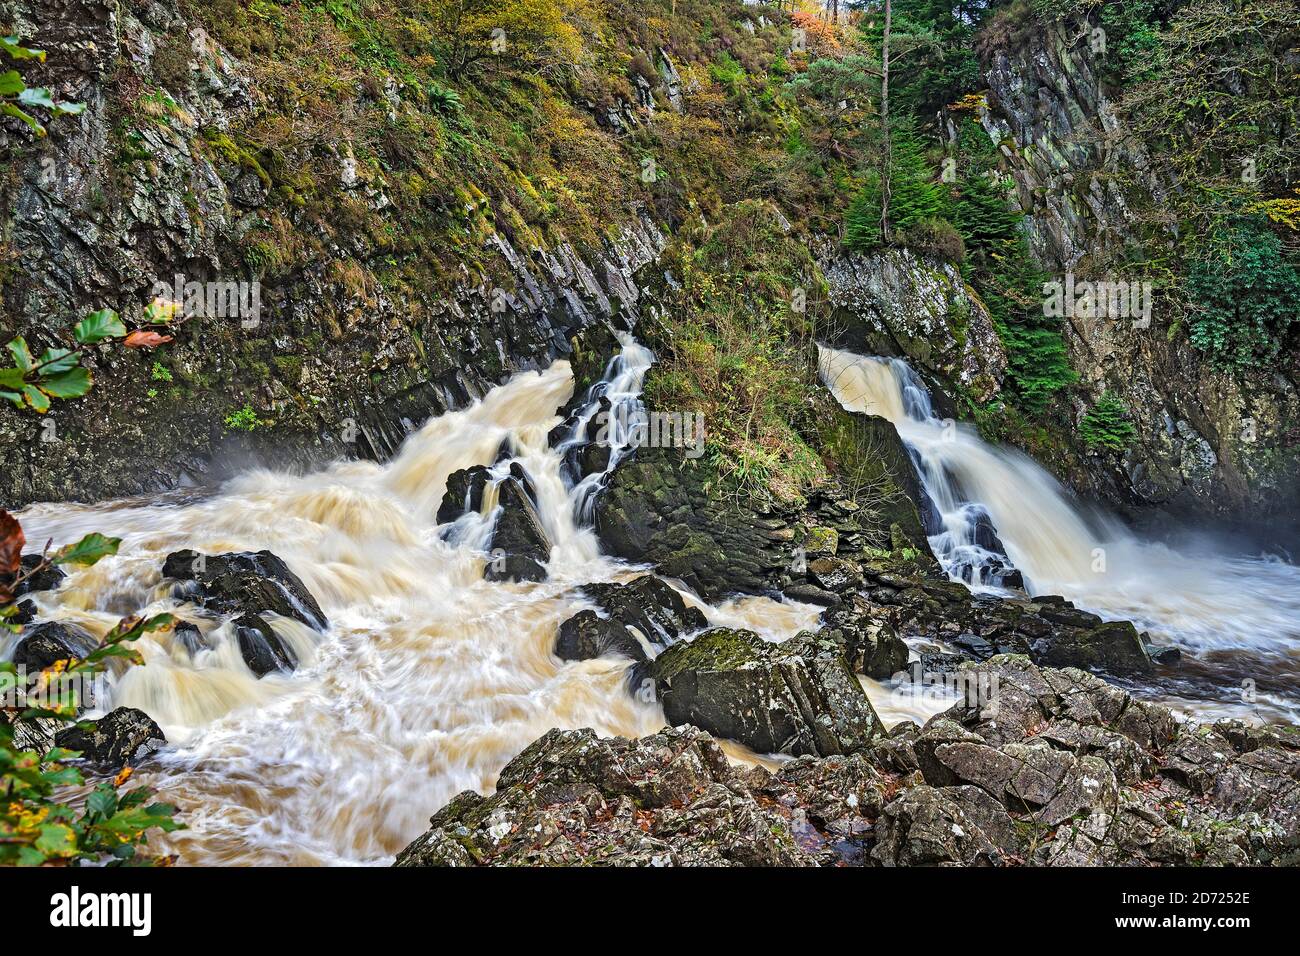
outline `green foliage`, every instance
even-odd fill
[[[171,615],[161,614],[149,618],[131,617],[119,621],[84,659],[61,660],[41,673],[27,676],[25,684],[12,663],[0,663],[0,690],[30,706],[5,707],[0,714],[0,865],[86,864],[103,865],[148,864],[168,861],[153,856],[145,845],[149,830],[173,831],[182,826],[174,820],[174,806],[147,803],[152,791],[141,787],[119,794],[131,771],[96,786],[79,810],[65,801],[70,791],[86,783],[79,769],[66,763],[80,754],[57,748],[42,754],[15,744],[15,721],[47,720],[66,723],[75,719],[80,707],[77,688],[103,671],[111,659],[143,665],[142,656],[129,645],[147,633],[170,629],[175,623]],[[63,548],[33,568],[23,570],[18,561],[25,541],[20,524],[6,512],[0,512],[0,622],[11,631],[19,628],[8,621],[14,616],[13,592],[18,584],[54,564],[89,565],[116,551],[120,540],[93,534]]]
[[[1155,35],[1156,15],[1146,3],[1120,4],[1111,17],[1133,12],[1139,22],[1120,46],[1130,45],[1137,72],[1118,103],[1133,133],[1151,153],[1166,185],[1159,199],[1136,212],[1170,233],[1178,232],[1181,255],[1190,259],[1231,220],[1265,199],[1286,195],[1293,186],[1300,147],[1300,83],[1296,82],[1294,58],[1300,43],[1300,24],[1294,0],[1259,0],[1231,5],[1202,0],[1175,5],[1165,28]]]
[[[1060,330],[1060,320],[1044,316],[1041,291],[1046,277],[1035,265],[1020,227],[1022,215],[1010,207],[1004,187],[991,166],[992,158],[982,147],[988,136],[969,130],[969,137],[959,137],[959,143],[971,142],[976,151],[960,155],[958,165],[966,174],[953,185],[949,199],[949,213],[965,243],[968,277],[989,311],[1007,354],[1011,394],[1022,411],[1031,415],[1043,414],[1055,394],[1076,380]]]
[[[822,302],[815,266],[806,246],[789,235],[769,203],[750,201],[730,207],[721,222],[680,235],[666,254],[677,286],[668,291],[666,306],[648,331],[660,360],[645,383],[653,409],[699,412],[706,423],[706,462],[715,474],[710,483],[717,493],[761,500],[796,500],[825,475],[821,461],[795,426],[800,416],[822,392],[817,383],[810,319]]]
[[[223,421],[227,429],[249,432],[253,431],[257,428],[268,423],[259,419],[254,409],[249,404],[245,404],[242,408],[227,415]]]
[[[1070,366],[1067,350],[1060,329],[1060,319],[1044,316],[1042,292],[1045,276],[1034,264],[1023,238],[1018,237],[987,256],[988,268],[976,278],[976,287],[988,308],[1007,354],[1007,370],[1017,404],[1033,416],[1044,412],[1055,394],[1075,381],[1077,376]]]
[[[709,68],[710,74],[714,81],[725,87],[730,92],[738,92],[743,86],[746,80],[745,71],[738,61],[728,52],[722,51],[716,58],[714,63]]]
[[[178,830],[172,805],[148,803],[152,791],[145,787],[118,793],[131,771],[96,786],[79,809],[64,801],[70,790],[85,785],[81,771],[66,763],[80,754],[56,748],[43,754],[15,744],[15,723],[37,720],[72,722],[79,712],[78,685],[102,673],[111,659],[142,666],[144,658],[129,645],[147,633],[170,629],[175,621],[168,613],[145,618],[135,616],[121,619],[84,659],[62,660],[19,685],[20,675],[12,663],[0,663],[0,819],[0,865],[86,864],[103,865],[134,865],[171,862],[151,854],[145,844],[150,830]],[[74,349],[51,349],[35,359],[21,336],[7,345],[15,367],[0,370],[5,396],[40,413],[48,409],[50,397],[67,398],[84,394],[91,387],[90,373],[78,364],[81,351],[128,335],[116,312],[100,309],[73,326]],[[26,540],[19,522],[6,511],[0,511],[0,627],[17,633],[15,594],[20,584],[53,565],[88,567],[117,552],[122,540],[93,532],[45,556],[32,568],[20,563]],[[11,707],[2,704],[9,691],[33,706]]]
[[[1100,22],[1105,32],[1107,47],[1105,62],[1117,80],[1129,83],[1145,82],[1159,76],[1162,53],[1157,0],[1126,0],[1126,2],[1103,4],[1100,11]]]
[[[463,102],[458,92],[441,84],[433,83],[428,86],[426,91],[428,98],[429,106],[438,113],[449,116],[458,115],[463,111]]]
[[[104,309],[91,314],[74,326],[73,333],[76,342],[82,345],[92,345],[108,339],[125,337],[126,329],[115,311]]]
[[[53,116],[78,114],[85,110],[83,104],[57,102],[47,89],[42,87],[28,87],[17,70],[11,69],[0,73],[0,115],[7,115],[22,120],[38,137],[46,134],[45,127],[38,118],[37,110],[45,111]],[[23,46],[18,36],[0,37],[0,50],[8,59],[45,61],[45,51]]]
[[[954,4],[948,0],[896,0],[892,4],[891,45],[891,99],[899,112],[927,119],[964,93],[980,86],[979,62],[974,50],[974,37],[987,11],[987,3]],[[862,21],[862,35],[871,49],[880,49],[883,32],[883,17],[878,12]]]
[[[869,174],[871,180],[856,193],[845,214],[843,246],[852,251],[870,251],[880,246],[881,242],[880,220],[881,216],[880,199],[880,190],[878,177]]]
[[[1079,426],[1080,437],[1089,448],[1102,448],[1122,453],[1129,446],[1136,434],[1135,427],[1129,419],[1129,410],[1117,396],[1107,390],[1094,406],[1088,409]]]
[[[1019,236],[1019,225],[1023,216],[1009,207],[1005,191],[995,177],[977,173],[956,182],[951,201],[951,218],[965,241],[968,252],[987,257],[1006,248],[1008,243],[1014,243]]]
[[[113,310],[99,310],[77,323],[73,329],[74,349],[54,348],[48,349],[34,357],[25,339],[19,336],[9,342],[7,348],[14,363],[12,367],[0,367],[0,397],[8,400],[20,409],[26,407],[43,414],[51,408],[51,399],[70,399],[85,395],[93,383],[90,371],[79,364],[81,350],[108,340],[125,337],[127,330]]]
[[[86,783],[79,769],[66,763],[80,754],[57,748],[44,754],[15,747],[13,726],[6,717],[0,720],[0,865],[38,866],[48,863],[110,865],[146,865],[169,862],[150,853],[145,843],[150,830],[174,831],[183,827],[174,818],[175,808],[169,804],[147,803],[153,792],[145,786],[118,793],[129,777],[129,771],[96,786],[79,810],[64,801],[64,795]],[[72,720],[78,710],[74,678],[86,678],[102,672],[109,658],[126,658],[140,664],[139,653],[126,646],[147,632],[172,627],[171,615],[158,615],[148,619],[128,619],[118,624],[84,660],[60,663],[32,679],[49,699],[43,706],[24,709],[18,719]],[[19,676],[11,663],[0,664],[0,678],[14,688]],[[30,695],[36,688],[23,688]]]
[[[1188,330],[1193,345],[1206,352],[1218,367],[1230,369],[1261,365],[1275,359],[1289,330],[1300,313],[1300,277],[1294,263],[1285,259],[1282,243],[1261,218],[1241,219],[1219,236],[1212,255],[1195,260],[1189,268],[1185,289],[1194,312]]]
[[[895,233],[904,234],[919,224],[943,219],[946,208],[943,186],[935,180],[935,172],[927,160],[920,136],[909,122],[900,122],[893,130],[891,174],[890,227]],[[845,215],[843,242],[846,248],[856,251],[866,251],[880,246],[881,192],[880,177],[873,172],[867,172],[865,184],[855,196]]]

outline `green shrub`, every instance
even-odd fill
[[[1277,356],[1288,331],[1300,312],[1300,275],[1293,264],[1285,259],[1281,242],[1262,219],[1241,219],[1217,238],[1215,253],[1192,263],[1184,286],[1194,312],[1188,330],[1194,346],[1208,353],[1212,364],[1225,369],[1242,368],[1264,364]]]
[[[1005,193],[992,176],[977,174],[961,180],[956,184],[951,204],[951,218],[963,237],[967,251],[987,256],[1017,239],[1022,215],[1009,207]]]
[[[242,408],[227,415],[223,421],[227,429],[251,432],[260,426],[267,424],[259,419],[254,409],[249,404],[245,404]]]
[[[862,187],[853,198],[845,214],[843,244],[848,250],[863,252],[875,249],[881,244],[880,221],[880,198],[878,181],[874,180]]]
[[[1091,449],[1102,448],[1114,451],[1125,451],[1137,433],[1129,418],[1129,410],[1117,396],[1107,390],[1093,407],[1088,409],[1079,426],[1079,434],[1086,445]]]

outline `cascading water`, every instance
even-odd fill
[[[570,487],[563,474],[563,451],[548,448],[548,436],[574,387],[567,361],[519,375],[469,408],[428,421],[387,465],[350,461],[305,476],[253,471],[200,500],[34,505],[19,516],[31,540],[61,545],[95,529],[122,537],[119,554],[73,574],[58,590],[38,595],[38,618],[72,621],[100,636],[125,613],[171,610],[203,622],[193,607],[177,603],[159,574],[166,554],[184,547],[207,553],[268,549],[283,558],[320,602],[331,623],[325,635],[285,618],[270,622],[300,660],[298,670],[257,679],[243,661],[228,624],[203,623],[206,648],[192,655],[174,635],[150,635],[137,644],[147,663],[120,673],[101,707],[138,706],[161,724],[171,743],[142,778],[178,807],[189,828],[159,840],[187,862],[383,863],[426,828],[428,816],[462,789],[489,790],[508,759],[551,728],[591,727],[605,735],[640,736],[663,726],[661,709],[626,692],[625,661],[614,657],[563,663],[551,651],[559,623],[590,605],[577,588],[587,583],[633,579],[636,569],[602,555],[585,519],[598,475]],[[553,547],[545,582],[500,583],[483,580],[494,503],[488,492],[482,513],[464,516],[451,535],[434,518],[451,472],[475,465],[506,467],[514,461],[526,468]],[[603,395],[626,415],[611,414],[609,468],[625,455],[634,436],[621,422],[636,420],[641,379],[653,358],[627,338],[603,381],[587,395],[566,444],[583,440]],[[750,597],[713,609],[686,595],[714,624],[747,627],[775,641],[814,625],[820,609]],[[13,638],[3,638],[0,658],[11,655]]]
[[[1300,568],[1278,560],[1237,556],[1216,551],[1188,552],[1137,538],[1114,519],[1101,514],[1087,515],[1052,476],[1021,452],[987,445],[972,426],[939,419],[933,412],[927,390],[905,362],[821,348],[821,377],[845,409],[879,415],[891,421],[914,456],[920,481],[939,514],[927,521],[932,548],[950,576],[978,588],[997,584],[999,556],[986,546],[992,528],[1031,594],[1059,594],[1106,618],[1131,620],[1158,643],[1175,643],[1189,656],[1175,674],[1162,677],[1161,689],[1171,701],[1206,714],[1295,718],[1300,711]]]

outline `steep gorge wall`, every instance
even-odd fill
[[[333,155],[326,213],[273,200],[266,171],[230,137],[261,100],[249,68],[172,2],[136,3],[113,0],[16,0],[1,18],[49,51],[46,65],[26,74],[65,100],[85,103],[84,114],[51,124],[49,138],[35,145],[20,131],[0,131],[0,152],[13,158],[0,183],[0,248],[4,262],[0,334],[24,334],[35,349],[62,343],[72,322],[97,308],[114,307],[129,321],[138,318],[160,282],[259,281],[260,308],[255,316],[195,315],[177,328],[175,341],[156,352],[103,351],[89,360],[98,385],[86,399],[57,405],[46,416],[0,408],[0,443],[7,449],[0,501],[11,507],[35,500],[98,499],[215,480],[255,462],[288,466],[345,456],[386,457],[425,417],[463,404],[518,370],[539,367],[580,347],[581,333],[592,325],[631,327],[640,295],[633,274],[656,258],[665,240],[661,229],[642,207],[630,203],[601,236],[547,241],[495,229],[483,197],[464,184],[465,206],[447,213],[475,250],[438,274],[400,272],[394,251],[376,243],[373,232],[411,229],[386,195],[383,179],[355,161],[345,140],[321,144]],[[232,428],[224,420],[242,407],[254,408],[254,427]],[[268,278],[259,267],[262,257],[282,263]]]
[[[1094,401],[1107,389],[1123,399],[1139,434],[1120,464],[1118,486],[1135,504],[1295,527],[1294,506],[1300,495],[1300,441],[1296,440],[1300,411],[1296,357],[1240,375],[1215,371],[1189,341],[1163,294],[1157,289],[1149,326],[1109,315],[1067,317],[1064,330],[1072,365],[1080,374],[1083,395]],[[1162,234],[1138,213],[1161,206],[1170,188],[1160,164],[1128,130],[1123,116],[1100,77],[1103,53],[1093,51],[1091,22],[1062,21],[989,43],[981,52],[988,97],[980,122],[999,147],[1004,171],[1011,177],[1033,253],[1055,279],[1142,281],[1151,277],[1122,264],[1126,245],[1141,236],[1149,244],[1162,244]],[[1079,401],[1074,412],[1081,418],[1087,404]]]

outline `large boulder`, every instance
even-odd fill
[[[910,457],[892,425],[883,419],[847,414],[826,397],[826,404],[816,409],[807,437],[849,480],[831,493],[815,492],[808,501],[788,504],[719,495],[710,483],[713,476],[704,459],[689,460],[679,448],[640,448],[613,472],[595,507],[595,528],[607,552],[634,562],[654,563],[661,574],[681,580],[709,602],[737,592],[765,594],[778,590],[797,600],[826,605],[838,604],[835,592],[809,578],[810,565],[822,556],[861,557],[897,542],[904,545],[924,574],[939,574],[909,489],[918,486]]]
[[[590,730],[552,730],[523,751],[503,769],[492,796],[464,791],[430,818],[431,828],[397,855],[396,866],[543,865],[772,866],[844,865],[865,859],[873,818],[880,810],[885,781],[862,755],[794,760],[774,775],[760,768],[746,772],[732,766],[716,743],[695,727],[666,730],[636,741],[598,737]]]
[[[82,759],[109,769],[117,770],[124,766],[137,764],[166,743],[165,734],[148,715],[138,709],[119,707],[97,720],[83,722],[63,730],[55,735],[55,743],[59,747],[80,752]]]
[[[559,628],[555,648],[556,655],[567,660],[584,660],[612,651],[640,662],[685,635],[707,627],[707,620],[701,610],[687,605],[676,590],[653,575],[646,575],[628,584],[590,584],[582,589],[601,607],[604,617],[588,609],[565,621]]]
[[[51,666],[57,661],[75,658],[82,659],[98,646],[98,640],[81,626],[67,622],[51,621],[38,624],[26,629],[14,651],[12,661],[15,665],[24,666],[31,672],[42,670]]]
[[[906,789],[885,806],[876,825],[876,842],[871,854],[874,862],[887,866],[926,866],[945,865],[988,866],[1009,862],[1019,842],[1015,821],[996,800],[977,788],[962,786],[937,788],[925,785],[916,785]]]
[[[672,646],[643,668],[646,676],[653,681],[667,721],[673,725],[693,724],[716,736],[730,738],[760,753],[829,755],[864,750],[883,727],[838,645],[805,633],[782,644],[768,643],[750,631],[717,628]]]
[[[819,634],[823,639],[835,640],[843,646],[846,657],[854,671],[875,679],[884,680],[903,670],[908,665],[909,649],[893,625],[888,614],[883,614],[860,595],[854,595],[850,601],[827,611],[825,615],[825,626]]]
[[[542,581],[547,577],[545,565],[550,559],[552,544],[537,507],[535,490],[526,472],[518,462],[513,462],[509,474],[498,483],[498,514],[494,524],[489,544],[492,557],[485,570],[485,578],[495,581]]]
[[[163,576],[187,583],[177,589],[177,596],[189,599],[206,608],[225,614],[259,613],[270,612],[295,619],[321,632],[328,628],[328,620],[314,597],[283,560],[270,551],[246,552],[204,555],[189,549],[168,554],[162,570]]]

